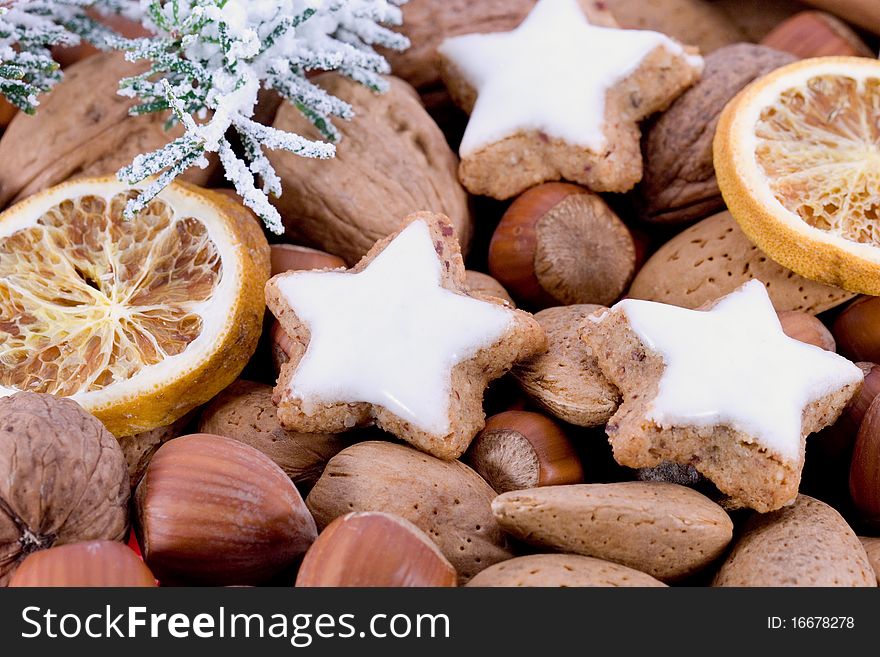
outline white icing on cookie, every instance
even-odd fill
[[[709,311],[695,311],[655,302],[626,299],[612,307],[624,312],[632,328],[647,348],[661,355],[665,364],[657,396],[652,402],[646,418],[663,427],[726,425],[755,437],[760,444],[785,459],[798,460],[801,443],[802,415],[806,406],[845,386],[863,380],[862,371],[848,360],[836,354],[785,336],[763,283],[752,280],[722,299]]]
[[[524,131],[539,131],[549,136],[598,152],[605,147],[604,126],[606,95],[613,86],[636,70],[648,54],[659,47],[686,58],[694,68],[703,69],[701,57],[688,56],[677,42],[657,32],[605,28],[590,24],[576,0],[540,0],[520,26],[510,33],[472,34],[446,39],[438,50],[455,65],[469,85],[476,89],[478,96],[460,147],[463,158],[488,145]]]
[[[301,272],[282,278],[277,285],[282,296],[310,331],[309,345],[291,380],[290,394],[301,401],[306,414],[318,404],[365,402],[382,406],[425,432],[442,436],[450,431],[449,402],[452,368],[500,340],[513,327],[514,313],[503,307],[441,288],[441,261],[434,248],[428,225],[419,219],[408,226],[360,273],[324,272]]]

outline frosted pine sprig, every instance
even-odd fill
[[[131,112],[137,114],[172,109],[172,120],[182,122],[186,134],[155,152],[140,156],[118,175],[130,185],[158,175],[126,209],[129,216],[139,211],[167,184],[191,166],[206,166],[206,154],[217,153],[226,175],[246,204],[277,234],[283,231],[282,219],[267,197],[281,194],[281,183],[263,149],[283,149],[304,157],[333,158],[338,134],[332,119],[349,119],[353,114],[351,106],[308,81],[309,70],[334,70],[381,93],[387,87],[381,75],[390,71],[386,60],[372,49],[376,45],[398,50],[408,47],[408,39],[384,26],[401,24],[400,6],[407,0],[141,0],[145,23],[156,33],[156,37],[130,40],[116,38],[110,44],[126,51],[129,61],[148,60],[153,64],[148,72],[121,81],[121,93],[140,99]],[[273,89],[293,103],[316,127],[325,141],[316,141],[262,125],[252,120],[260,89]],[[229,138],[234,131],[242,145],[241,156],[237,154]]]
[[[126,11],[130,14],[136,6],[129,0],[0,0],[0,94],[25,113],[34,114],[39,103],[38,95],[51,89],[61,78],[59,67],[51,55],[51,47],[61,45],[73,46],[85,39],[101,47],[112,32],[87,14],[86,9],[90,7],[105,13]]]

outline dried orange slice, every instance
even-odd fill
[[[264,309],[264,285],[269,275],[269,249],[259,224],[228,197],[178,183],[164,190],[134,221],[121,217],[126,201],[136,192],[112,178],[74,180],[37,194],[0,214],[0,395],[25,390],[70,397],[99,418],[117,436],[130,435],[169,424],[222,390],[238,375],[257,346]]]
[[[810,58],[785,66],[754,82],[728,104],[721,116],[714,141],[714,159],[719,186],[731,212],[750,240],[777,262],[806,277],[857,292],[880,296],[880,61],[854,57]]]

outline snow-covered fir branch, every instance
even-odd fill
[[[76,45],[86,39],[102,48],[111,32],[86,12],[89,7],[102,13],[139,11],[139,6],[130,0],[0,0],[0,93],[23,112],[34,113],[38,104],[38,95],[52,88],[61,79],[61,71],[51,55],[51,47],[58,45]]]
[[[263,219],[272,232],[283,232],[282,220],[267,195],[281,195],[281,183],[263,149],[283,149],[304,157],[333,158],[338,134],[332,119],[352,117],[352,107],[308,81],[309,71],[336,71],[381,93],[387,86],[381,76],[390,70],[386,60],[374,51],[374,45],[401,50],[409,45],[405,37],[387,28],[402,23],[400,7],[406,0],[140,0],[145,23],[157,36],[133,40],[111,39],[112,46],[125,50],[130,61],[149,60],[153,66],[145,73],[121,81],[121,93],[140,99],[132,111],[137,114],[171,109],[174,119],[183,123],[185,135],[153,153],[138,156],[119,176],[131,185],[157,175],[138,197],[129,203],[126,211],[130,216],[144,207],[163,187],[191,166],[206,166],[206,154],[217,153],[225,173],[247,205]],[[260,88],[274,89],[297,107],[318,129],[324,140],[315,141],[256,123],[253,118]],[[240,156],[229,139],[234,132],[241,145]]]

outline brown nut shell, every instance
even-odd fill
[[[590,427],[604,425],[617,409],[620,399],[619,392],[600,371],[597,360],[580,338],[580,331],[589,329],[588,316],[603,307],[597,305],[582,304],[549,308],[537,313],[535,318],[545,331],[548,343],[547,351],[517,364],[512,371],[513,376],[529,398],[544,410],[563,421],[579,426]]]
[[[745,524],[742,533],[714,579],[713,586],[752,587],[795,586],[849,586],[872,587],[878,584],[864,549],[850,527],[835,509],[820,501],[800,494],[793,505],[765,514],[754,514]]]
[[[780,24],[762,39],[761,43],[766,46],[789,53],[801,58],[829,56],[855,56],[872,57],[876,55],[855,32],[845,23],[832,15],[822,11],[804,11],[793,16]]]
[[[758,77],[795,60],[794,56],[758,45],[742,43],[721,48],[705,58],[705,68],[701,79],[673,103],[646,131],[643,143],[644,161],[644,177],[637,189],[641,216],[646,220],[658,223],[678,223],[703,218],[723,209],[724,205],[716,180],[713,159],[713,138],[721,111],[738,92]]]
[[[228,387],[205,408],[198,425],[198,432],[223,436],[236,440],[255,448],[273,460],[295,484],[306,491],[318,480],[328,460],[349,444],[338,435],[327,433],[300,433],[283,428],[278,420],[275,406],[272,402],[272,386],[244,380],[238,380]]]
[[[20,587],[156,587],[155,577],[141,559],[127,545],[115,541],[99,540],[64,545],[33,553],[24,560],[9,581],[9,588]]]
[[[405,217],[416,211],[429,210],[449,216],[464,253],[471,239],[472,223],[466,194],[457,177],[457,159],[439,128],[426,112],[413,88],[398,78],[388,77],[389,89],[385,94],[376,94],[367,87],[336,74],[321,74],[311,80],[323,89],[351,104],[356,114],[352,120],[335,122],[341,136],[337,144],[336,156],[330,160],[316,160],[278,150],[266,152],[283,183],[284,193],[273,201],[283,218],[288,237],[294,242],[320,249],[339,256],[352,266],[378,241],[397,230]],[[307,118],[288,101],[280,107],[273,124],[275,128],[317,139],[322,137]]]
[[[840,313],[832,326],[832,332],[841,354],[854,361],[880,362],[880,297],[860,297],[848,306]]]
[[[878,579],[878,584],[880,584],[880,538],[874,537],[860,537],[860,541],[861,541],[868,557],[868,559]]]
[[[477,294],[484,297],[492,297],[500,299],[506,302],[511,307],[516,307],[512,298],[505,288],[493,277],[487,274],[473,270],[466,270],[465,275],[465,284],[469,292],[473,294]]]
[[[730,214],[726,211],[703,220],[682,232],[661,247],[648,261],[635,278],[629,292],[629,297],[662,302],[693,309],[712,302],[732,292],[748,280],[757,279],[763,282],[777,311],[795,310],[817,314],[841,304],[855,295],[844,290],[820,284],[802,277],[774,262],[749,241]],[[840,336],[835,335],[840,346]]]
[[[832,352],[836,352],[836,344],[833,336],[826,326],[815,316],[799,311],[783,311],[778,313],[783,330],[788,337],[813,345]]]
[[[588,484],[548,487],[505,493],[492,502],[493,513],[503,528],[514,537],[547,549],[606,559],[647,573],[663,581],[672,581],[700,571],[722,554],[732,538],[733,522],[721,507],[694,490],[679,485],[657,482],[624,482],[608,484]]]
[[[285,572],[303,555],[317,536],[315,523],[290,479],[270,458],[249,445],[224,437],[205,434],[195,434],[178,438],[162,446],[155,455],[136,491],[139,537],[146,563],[163,583],[186,583],[207,585],[259,584]]]
[[[481,572],[466,585],[470,587],[666,587],[663,583],[647,574],[619,564],[591,557],[567,554],[537,554],[519,557],[499,563]]]
[[[876,397],[869,406],[858,431],[852,456],[849,480],[850,497],[861,517],[866,523],[875,528],[880,528],[880,401]]]
[[[566,183],[544,183],[524,192],[510,206],[493,234],[489,249],[489,269],[493,276],[517,299],[533,307],[591,303],[608,305],[621,296],[635,272],[636,250],[632,236],[627,228],[599,196],[584,188]]]
[[[431,539],[411,522],[390,513],[374,512],[348,513],[336,519],[325,528],[306,554],[297,573],[296,587],[455,587],[458,580],[454,568]]]
[[[272,244],[271,248],[271,276],[288,271],[301,270],[346,268],[346,263],[341,258],[321,250],[290,244]]]
[[[129,475],[123,453],[116,440],[99,421],[71,400],[44,394],[21,392],[0,399],[0,416],[3,420],[0,430],[0,587],[4,584],[20,562],[31,553],[58,545],[97,539],[123,540],[128,532]]]
[[[165,131],[166,114],[160,113],[131,116],[128,111],[137,101],[117,94],[120,79],[143,72],[146,64],[125,62],[122,52],[98,54],[78,62],[67,69],[63,80],[49,93],[41,96],[39,111],[33,117],[20,112],[12,119],[0,142],[0,207],[75,177],[114,175],[121,168],[130,164],[135,156],[158,149],[183,133],[181,125]],[[204,186],[216,170],[217,160],[213,157],[208,169],[190,168],[182,179]]]
[[[491,504],[496,492],[473,470],[459,461],[444,461],[411,448],[387,442],[369,441],[350,446],[331,459],[306,501],[320,528],[325,527],[336,518],[352,511],[383,511],[400,516],[416,525],[432,539],[455,568],[462,583],[494,563],[512,558],[504,534],[492,515]]]
[[[527,411],[506,411],[488,418],[484,429],[477,435],[463,459],[499,493],[535,487],[582,483],[584,476],[583,468],[574,446],[561,427],[555,422],[541,414]]]

